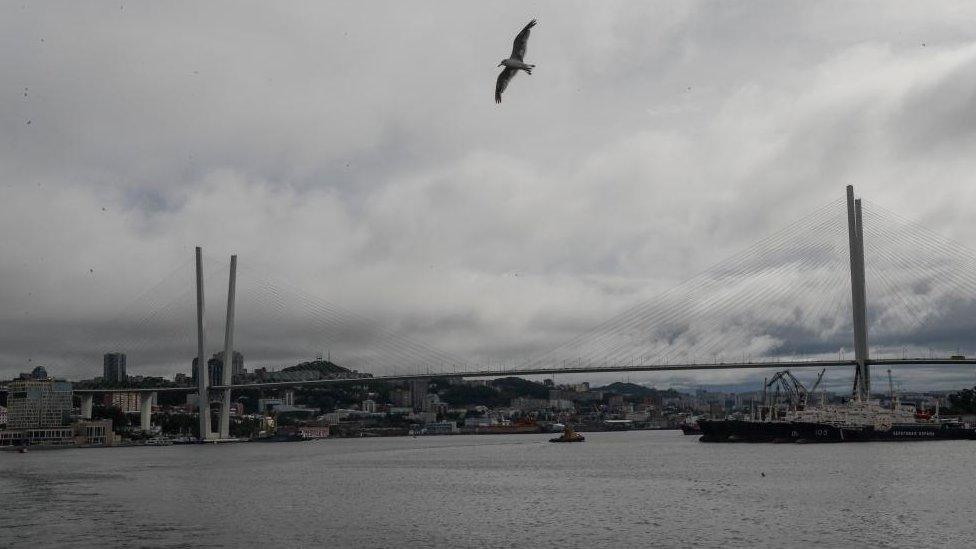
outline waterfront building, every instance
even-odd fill
[[[112,420],[80,421],[71,425],[49,428],[17,430],[0,430],[0,447],[25,445],[40,446],[73,446],[77,445],[88,446],[110,446],[115,444],[116,438],[112,428]]]
[[[75,442],[75,431],[73,427],[69,426],[65,427],[53,427],[45,429],[29,429],[6,431],[0,431],[0,434],[7,436],[0,436],[0,445],[5,446],[19,446],[27,444],[38,446],[72,446]]]
[[[23,435],[21,431],[4,430],[0,430],[0,447],[7,446],[13,446],[20,443]]]
[[[390,392],[390,400],[394,407],[412,407],[412,398],[410,389],[396,388]]]
[[[68,422],[73,405],[72,401],[73,393],[72,384],[63,380],[45,379],[38,379],[33,377],[26,379],[22,378],[10,382],[8,389],[8,428],[12,430],[41,429],[62,427]]]
[[[7,423],[8,417],[7,408],[2,406],[0,406],[0,425],[6,425]]]
[[[448,408],[448,404],[441,401],[437,394],[428,394],[425,399],[422,406],[422,410],[426,412],[432,412],[436,414],[445,414]]]
[[[497,418],[490,416],[483,416],[481,417],[466,417],[464,421],[467,428],[478,428],[491,427],[499,424]]]
[[[95,445],[101,446],[108,445],[113,445],[115,441],[115,435],[113,431],[113,425],[111,420],[106,419],[104,420],[95,420],[79,421],[72,425],[74,444],[79,445],[86,445],[90,446]]]
[[[112,384],[123,383],[127,381],[126,366],[126,353],[117,352],[103,354],[103,380],[107,383]]]
[[[308,440],[326,438],[330,436],[330,428],[328,424],[324,425],[308,425],[297,427],[297,434],[300,438]]]
[[[549,408],[560,411],[574,411],[575,407],[574,403],[570,400],[566,399],[550,399],[549,404]]]
[[[70,421],[73,393],[72,384],[66,381],[50,378],[43,367],[38,366],[29,374],[22,374],[8,385],[7,430],[0,431],[0,445],[20,444],[55,445],[73,445],[73,429],[66,424]]]
[[[433,422],[426,425],[427,434],[452,434],[457,432],[458,428],[456,423],[452,421],[443,421],[439,422]]]
[[[412,414],[405,417],[410,421],[415,421],[423,424],[427,424],[432,423],[437,421],[437,414],[433,412],[416,412]]]
[[[629,412],[625,414],[624,419],[629,420],[636,422],[645,422],[650,419],[650,415],[648,411],[644,410],[645,411],[635,411]]]
[[[525,397],[517,397],[512,400],[510,405],[513,409],[524,412],[536,411],[548,408],[549,404],[549,399],[540,399]]]
[[[336,425],[340,424],[343,417],[339,412],[330,412],[318,417],[318,420],[327,425]]]
[[[377,413],[377,405],[375,401],[371,399],[367,399],[362,402],[362,411],[368,413]]]
[[[290,413],[294,413],[310,415],[319,413],[319,409],[294,404],[293,392],[289,391],[285,393],[285,398],[263,398],[258,400],[258,409],[261,414],[271,412],[277,414]]]

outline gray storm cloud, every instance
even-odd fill
[[[976,236],[972,101],[976,93],[976,8],[965,3],[924,6],[913,3],[645,3],[466,5],[325,2],[282,6],[231,3],[18,5],[0,7],[0,125],[0,376],[10,376],[38,361],[71,378],[98,374],[102,352],[126,346],[133,373],[169,375],[187,368],[192,353],[191,251],[196,244],[208,251],[212,351],[219,346],[226,255],[239,253],[242,268],[240,343],[250,365],[280,365],[329,350],[365,369],[389,370],[389,356],[408,341],[438,360],[512,364],[537,358],[638,303],[643,303],[838,197],[849,182],[866,198],[965,245]],[[874,342],[881,354],[911,348],[966,349],[972,338],[967,280],[938,277],[894,260],[909,254],[909,239],[873,258],[886,279],[868,280]],[[733,328],[688,317],[620,335],[682,343],[729,338],[729,354],[835,356],[850,341],[843,286],[824,297],[790,293],[764,302],[781,322],[773,326],[746,308],[729,312]],[[539,68],[509,91],[501,108],[492,99],[497,54],[509,47],[511,29],[538,17],[529,52]],[[756,373],[648,375],[654,383],[740,382]],[[927,370],[934,383],[971,383],[972,372]],[[834,269],[818,277],[785,268],[776,283],[833,280]],[[324,303],[363,315],[338,326]]]

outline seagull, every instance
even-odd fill
[[[534,18],[522,29],[516,37],[513,44],[513,49],[510,58],[504,59],[499,63],[499,67],[503,66],[505,67],[498,77],[496,84],[495,97],[496,103],[501,103],[503,93],[509,82],[520,69],[530,74],[535,65],[527,64],[522,61],[524,57],[531,28],[537,24]]]

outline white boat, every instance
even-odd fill
[[[144,444],[148,446],[166,446],[174,444],[171,439],[159,437],[153,437],[145,440]]]

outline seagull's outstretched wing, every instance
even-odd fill
[[[531,28],[536,25],[536,20],[533,19],[524,27],[516,37],[513,44],[513,48],[511,58],[516,60],[523,61],[527,46],[527,42],[529,37]]]
[[[509,82],[515,75],[518,71],[518,69],[512,68],[504,68],[498,76],[496,83],[495,97],[496,103],[501,103],[502,99],[502,94],[506,88]]]

